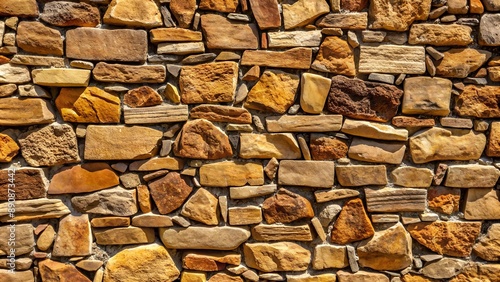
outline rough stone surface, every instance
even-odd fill
[[[387,176],[386,167],[383,165],[356,165],[354,166],[336,166],[335,172],[338,182],[343,186],[355,186],[378,185],[387,185]]]
[[[0,256],[9,255],[12,253],[16,256],[27,254],[34,250],[35,242],[33,232],[33,226],[30,224],[16,224],[14,229],[12,231],[10,225],[7,225],[0,227],[0,234],[5,238],[11,238],[13,232],[15,239],[15,247],[12,252],[11,248],[13,246],[11,242],[10,246],[8,240],[2,240],[0,243]]]
[[[41,20],[55,26],[64,27],[72,26],[89,27],[94,27],[100,24],[100,16],[98,8],[85,3],[76,3],[61,1],[56,1],[45,4],[42,14],[40,16]]]
[[[243,248],[246,264],[250,267],[266,272],[281,271],[299,271],[307,269],[311,258],[311,252],[295,243],[287,242],[280,242],[278,243],[273,243],[269,244],[265,243],[246,243]]]
[[[365,211],[362,200],[358,198],[348,201],[344,206],[333,226],[331,237],[332,242],[339,244],[345,244],[358,241],[372,237],[375,233],[374,229]]]
[[[368,138],[375,139],[383,140],[406,141],[408,138],[408,134],[407,130],[403,129],[396,129],[389,125],[365,121],[361,121],[349,119],[345,119],[344,123],[342,127],[341,131],[347,134]]]
[[[374,163],[377,162],[391,164],[400,164],[402,161],[405,153],[406,147],[405,143],[385,142],[381,142],[367,139],[359,138],[354,138],[349,149],[348,154],[349,158],[361,161],[370,162]]]
[[[465,78],[471,73],[477,70],[488,60],[491,55],[491,53],[487,51],[473,49],[471,48],[454,48],[447,51],[443,52],[445,58],[435,63],[436,69],[436,75],[444,77],[457,78]]]
[[[10,162],[18,153],[20,148],[17,144],[10,136],[3,134],[0,133],[0,163],[5,162]]]
[[[76,267],[71,264],[66,264],[48,259],[40,262],[39,267],[40,276],[42,277],[42,281],[65,281],[86,282],[90,282],[92,281],[76,269]]]
[[[103,82],[137,83],[162,83],[166,77],[166,70],[165,66],[157,65],[147,65],[141,66],[117,64],[108,64],[104,62],[99,62],[93,70],[92,73],[95,80]]]
[[[179,208],[189,196],[193,188],[188,184],[190,183],[188,179],[175,172],[170,172],[165,176],[161,178],[151,181],[148,185],[152,197],[155,202],[158,209],[161,214],[167,214]]]
[[[213,122],[227,122],[239,124],[252,124],[252,116],[246,109],[227,106],[211,105],[206,104],[204,105],[197,106],[191,109],[189,114],[191,118],[197,118],[206,119]]]
[[[13,184],[9,180],[12,176],[14,174],[13,178],[15,182],[15,196],[16,200],[23,200],[43,198],[46,194],[46,190],[47,180],[44,173],[41,169],[27,168],[22,169],[16,169],[14,173],[12,171],[6,170],[0,170],[0,200],[4,201],[8,201],[8,192],[9,184]],[[11,177],[8,175],[11,174]]]
[[[130,90],[124,95],[123,99],[123,103],[128,106],[133,108],[142,107],[148,107],[153,106],[160,105],[163,101],[161,97],[155,90],[150,87],[146,86],[141,87]]]
[[[407,0],[395,2],[387,0],[376,0],[371,2],[369,14],[372,21],[371,27],[375,29],[383,29],[397,31],[406,31],[415,20],[426,20],[429,15],[432,0],[426,0],[415,3],[410,0]]]
[[[2,2],[0,5],[0,15],[5,16],[33,17],[37,17],[39,15],[39,11],[38,6],[36,0],[7,0]]]
[[[340,130],[342,123],[342,115],[285,115],[283,116],[271,116],[266,118],[266,124],[268,132],[323,132],[336,131]]]
[[[464,213],[465,219],[470,220],[484,220],[489,219],[494,220],[500,218],[500,209],[498,208],[498,204],[500,200],[500,196],[497,190],[486,188],[488,189],[468,189],[467,194]]]
[[[495,186],[497,181],[500,176],[500,171],[493,166],[473,165],[453,165],[448,167],[446,181],[445,179],[444,185],[449,187],[462,188],[487,188]]]
[[[158,6],[153,0],[113,0],[108,7],[102,21],[106,24],[117,25],[123,25],[133,27],[151,28],[163,25],[162,17]]]
[[[314,212],[311,203],[305,198],[297,194],[291,192],[281,187],[277,194],[265,200],[262,205],[262,209],[265,219],[268,224],[279,223],[289,223],[304,218],[311,218],[314,216]]]
[[[0,204],[0,222],[5,222],[8,220],[32,220],[48,218],[59,218],[70,213],[70,211],[66,205],[62,201],[58,199],[48,199],[43,198],[39,199],[36,199],[20,201],[16,201],[16,213],[14,217],[10,217],[8,210],[8,202]]]
[[[309,69],[311,63],[312,57],[312,49],[310,48],[299,47],[284,51],[280,51],[248,50],[244,52],[241,61],[241,65],[254,65],[278,68],[288,68]]]
[[[489,228],[485,236],[479,239],[479,241],[474,245],[473,250],[474,253],[483,259],[487,261],[493,261],[495,262],[500,261],[500,243],[497,239],[500,234],[500,224],[492,224]]]
[[[485,14],[481,17],[479,33],[479,44],[486,46],[500,46],[500,34],[496,27],[500,21],[500,16],[496,13],[489,14]],[[496,5],[500,7],[500,6],[500,5]],[[487,2],[489,1],[484,1]]]
[[[346,157],[348,150],[348,146],[346,141],[341,139],[325,135],[313,134],[310,139],[310,147],[311,155],[313,160],[335,160]]]
[[[344,246],[326,245],[317,245],[314,250],[314,255],[312,261],[312,265],[313,269],[318,270],[326,269],[331,268],[344,268],[350,265],[348,261],[346,248]]]
[[[461,95],[456,99],[455,109],[456,113],[461,116],[468,116],[480,118],[495,118],[500,117],[500,107],[497,106],[497,102],[500,98],[500,96],[497,94],[500,87],[496,86],[483,86],[467,85]]]
[[[5,83],[20,84],[25,83],[30,81],[30,75],[29,70],[26,66],[11,64],[12,63],[7,63],[5,64],[1,64],[0,67],[0,83]]]
[[[431,210],[450,215],[451,214],[459,210],[460,194],[460,189],[455,189],[443,187],[433,187],[428,190],[428,205]]]
[[[348,76],[356,76],[356,71],[353,48],[345,41],[336,36],[328,36],[323,42],[320,47],[319,52],[311,66],[314,70]]]
[[[255,24],[248,24],[230,20],[222,16],[214,14],[206,14],[201,16],[201,27],[205,34],[206,44],[209,49],[233,49],[237,50],[246,49],[257,49],[259,45],[258,41],[257,28]]]
[[[385,275],[381,273],[370,272],[364,271],[359,271],[355,273],[346,272],[346,271],[341,270],[337,272],[337,276],[338,282],[362,282],[366,281],[375,282],[390,282],[389,278]]]
[[[39,22],[22,21],[17,27],[16,40],[17,46],[27,52],[44,55],[50,55],[63,56],[63,41],[60,33],[58,30],[50,28]]]
[[[325,1],[316,0],[310,1],[300,0],[290,4],[286,4],[282,5],[283,9],[283,15],[284,25],[285,29],[292,29],[298,27],[302,27],[307,25],[311,23],[318,17],[329,12],[330,8]]]
[[[76,196],[71,199],[71,202],[74,208],[79,211],[91,214],[109,215],[122,216],[129,216],[134,214],[138,211],[136,203],[136,190],[129,190],[118,187],[115,188],[108,189],[81,196]]]
[[[467,26],[454,24],[450,25],[426,24],[415,24],[411,27],[408,41],[410,44],[444,46],[466,46],[473,42],[473,40],[471,36],[472,28]]]
[[[404,80],[404,94],[402,104],[402,112],[405,114],[422,114],[442,116],[447,116],[450,112],[450,103],[451,99],[452,83],[450,80],[441,78],[421,77],[411,77]]]
[[[360,55],[358,72],[363,73],[387,73],[398,74],[402,73],[411,74],[424,74],[426,70],[425,61],[425,49],[421,46],[410,46],[388,45],[381,45],[371,46],[367,45],[360,47]]]
[[[377,189],[365,188],[365,193],[368,212],[406,212],[404,211],[413,212],[417,212],[415,211],[424,212],[426,205],[426,200],[427,196],[426,190],[422,189],[402,188],[391,188],[387,187],[382,189]]]
[[[391,177],[394,184],[399,185],[405,187],[420,187],[424,188],[426,187],[430,187],[434,176],[434,174],[430,169],[424,168],[419,168],[408,166],[402,167],[397,168],[391,172]]]

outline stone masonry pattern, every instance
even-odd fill
[[[497,185],[500,174],[500,0],[0,0],[0,282],[235,282],[254,281],[327,282],[500,282],[500,193]]]

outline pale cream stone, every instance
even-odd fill
[[[266,127],[269,132],[322,132],[339,131],[342,125],[342,115],[284,115],[282,116],[274,116],[266,117]]]
[[[297,31],[275,32],[267,32],[268,40],[268,48],[279,48],[302,47],[316,47],[320,45],[322,36],[321,30],[314,30],[310,31]]]
[[[413,167],[409,166],[404,166],[406,167],[401,167],[397,168],[391,172],[391,178],[393,183],[400,186],[417,188],[418,187],[426,188],[431,186],[434,174],[430,169]]]
[[[244,159],[259,158],[269,159],[274,157],[277,159],[299,159],[302,155],[298,143],[293,134],[289,133],[265,134],[260,134],[242,133],[240,136],[240,145],[239,156]]]
[[[32,71],[33,81],[36,84],[44,86],[65,87],[84,87],[88,86],[90,78],[90,70],[75,69],[55,68],[49,69],[36,69]]]
[[[326,100],[330,90],[331,83],[331,79],[327,78],[323,76],[310,73],[303,73],[301,81],[301,89],[300,104],[303,111],[307,113],[314,114],[320,114],[323,110]]]
[[[389,125],[374,122],[357,120],[349,119],[345,119],[344,123],[340,131],[351,135],[369,138],[383,140],[405,141],[408,140],[408,131],[405,129],[397,129]]]
[[[391,73],[398,74],[402,73],[409,74],[424,74],[426,70],[425,59],[425,48],[422,46],[411,46],[389,45],[378,45],[372,46],[364,45],[360,47],[359,73]]]
[[[362,161],[380,163],[396,164],[400,164],[403,160],[406,148],[405,143],[384,143],[373,140],[366,139],[360,138],[355,137],[352,142],[349,148],[348,155],[350,158]]]
[[[499,170],[493,166],[479,165],[472,164],[474,165],[454,165],[448,166],[447,175],[444,185],[449,187],[464,188],[485,188],[494,187],[500,176],[500,170]]]
[[[268,185],[258,186],[251,186],[235,187],[231,187],[229,192],[231,200],[232,199],[244,199],[263,196],[275,193],[277,190],[277,185],[275,184],[266,184]]]

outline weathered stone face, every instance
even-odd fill
[[[16,170],[14,174],[16,200],[23,200],[43,198],[46,194],[46,190],[47,180],[44,173],[41,169],[26,168],[24,169]],[[9,170],[0,170],[0,200],[4,201],[8,201],[8,191],[9,185],[7,184],[12,184],[9,180]]]
[[[175,210],[181,206],[188,197],[192,190],[192,187],[188,184],[189,182],[186,178],[175,172],[170,172],[165,176],[149,183],[148,186],[150,190],[151,195],[160,213],[167,214]]]
[[[247,265],[265,272],[282,271],[298,271],[307,269],[311,256],[310,252],[297,244],[289,242],[281,242],[272,244],[260,243],[246,243],[244,246],[245,261]]]
[[[337,244],[345,244],[369,238],[374,235],[374,229],[364,209],[361,199],[357,198],[358,199],[349,200],[343,207],[337,219],[334,224],[331,234],[331,241]]]
[[[470,73],[477,70],[491,57],[491,53],[487,51],[473,49],[471,48],[463,48],[459,49],[453,48],[443,53],[445,58],[435,63],[436,69],[436,75],[444,77],[457,78],[463,78],[467,77]]]
[[[325,71],[331,73],[348,76],[352,77],[356,75],[356,69],[354,61],[354,55],[352,47],[348,45],[348,43],[338,37],[331,36],[326,38],[321,45],[316,60],[312,63],[311,67],[316,70],[321,71]]]
[[[77,3],[61,1],[54,1],[46,4],[40,17],[41,20],[55,26],[66,27],[71,26],[90,27],[94,27],[100,24],[100,16],[98,8],[85,3]]]
[[[49,195],[50,194],[84,193],[96,191],[115,186],[119,184],[119,179],[108,164],[104,163],[87,163],[82,165],[78,165],[71,167],[64,167],[55,173],[51,180],[48,190]]]
[[[33,22],[23,21],[18,25],[16,37],[16,42],[19,47],[25,51],[37,54],[62,56],[64,54],[63,49],[63,41],[59,31],[48,27],[38,22]]]
[[[314,214],[311,204],[307,199],[299,195],[284,189],[280,189],[277,194],[265,200],[262,205],[263,214],[268,224],[279,223],[289,223],[304,218],[312,218]]]
[[[429,0],[420,1],[417,3],[407,0],[395,2],[387,0],[373,0],[371,2],[369,14],[372,21],[371,27],[375,29],[384,29],[396,31],[406,31],[415,20],[426,20],[429,14],[431,6],[431,1]]]

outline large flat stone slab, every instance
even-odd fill
[[[122,227],[102,229],[93,228],[93,233],[96,239],[96,243],[100,245],[121,245],[140,244],[153,243],[155,239],[155,233],[153,228],[142,228],[129,226],[127,227]]]
[[[402,73],[409,74],[423,74],[426,72],[425,59],[425,51],[424,47],[418,46],[381,45],[375,46],[362,45],[360,48],[359,73],[391,73],[398,74]]]
[[[247,184],[254,185],[263,185],[264,183],[263,166],[259,163],[250,162],[246,163],[242,163],[230,161],[214,163],[202,165],[199,171],[200,177],[200,184],[204,186],[220,187],[239,186],[243,186]]]
[[[487,188],[495,186],[500,176],[500,171],[493,166],[479,165],[452,165],[448,167],[446,179],[444,185],[449,187],[464,188]]]
[[[342,124],[342,115],[284,115],[282,116],[271,116],[266,118],[266,127],[269,132],[321,132],[340,131]]]
[[[257,26],[254,24],[249,24],[230,20],[220,15],[214,14],[206,14],[201,16],[201,27],[205,34],[207,47],[210,49],[233,49],[237,50],[256,49],[259,47]]]
[[[137,83],[162,83],[166,78],[166,68],[162,65],[143,65],[139,66],[135,65],[113,64],[109,64],[104,62],[99,62],[92,71],[93,77],[95,80],[103,82]]]
[[[385,165],[352,165],[350,166],[337,166],[335,171],[337,179],[342,186],[354,186],[377,185],[387,185],[387,174]]]
[[[134,108],[124,107],[124,116],[125,124],[148,124],[169,123],[187,121],[189,116],[188,111],[188,105],[174,105],[162,104],[162,105],[140,108]]]
[[[408,43],[414,45],[423,45],[446,46],[466,46],[473,42],[473,40],[471,36],[472,28],[464,25],[453,24],[449,25],[435,24],[415,24],[411,26]]]
[[[411,77],[404,80],[404,93],[402,105],[402,112],[405,114],[421,114],[428,115],[447,116],[450,111],[450,106],[452,86],[451,80],[434,77]]]
[[[335,166],[333,161],[300,161],[284,160],[280,162],[280,166],[278,172],[278,184],[285,185],[315,187],[329,188],[333,186],[334,180]]]
[[[88,86],[90,79],[90,70],[77,69],[57,68],[51,68],[49,69],[36,69],[32,70],[33,83],[39,85],[45,86],[62,87],[84,87]]]
[[[8,211],[9,203],[7,202],[0,204],[0,222],[6,222],[9,220],[18,220],[16,221],[29,220],[43,219],[52,218],[59,218],[70,213],[69,209],[61,200],[57,199],[48,199],[42,198],[40,199],[24,200],[16,201],[16,213],[12,214]]]
[[[48,124],[55,121],[54,109],[48,100],[35,98],[21,99],[16,97],[14,98],[4,98],[0,99],[0,126],[23,126],[41,124]]]
[[[120,184],[118,177],[109,165],[105,163],[84,163],[86,164],[69,167],[64,167],[56,172],[52,177],[48,191],[49,194],[62,194],[79,193],[92,192],[115,186]]]
[[[160,229],[160,237],[163,243],[167,248],[176,249],[190,249],[213,250],[232,250],[237,248],[250,237],[251,233],[248,229],[224,226],[220,227],[207,227],[191,226],[187,228],[176,228]]]
[[[256,65],[261,66],[281,68],[306,69],[309,69],[312,59],[312,49],[310,48],[299,47],[291,49],[284,51],[277,51],[255,50],[248,50],[244,51],[241,61],[241,65],[247,66],[251,66]]]
[[[92,243],[93,241],[91,227],[88,214],[84,214],[80,216],[69,215],[60,220],[57,236],[54,243],[52,254],[59,257],[84,256],[89,256],[92,252]]]
[[[143,30],[121,29],[110,30],[106,29],[90,28],[77,28],[66,31],[66,56],[69,58],[85,60],[100,61],[140,62],[145,61],[147,56],[148,43],[147,36],[147,32]]]
[[[425,210],[426,205],[427,191],[424,189],[402,188],[389,188],[377,189],[365,188],[367,208],[369,212],[421,212]]]

